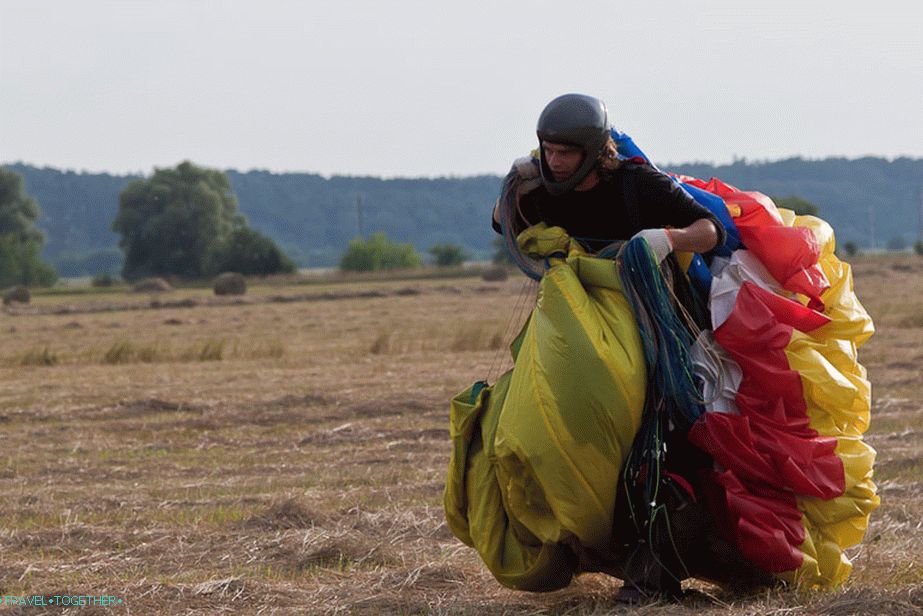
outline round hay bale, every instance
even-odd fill
[[[244,295],[246,292],[246,283],[245,278],[241,274],[233,272],[226,272],[219,275],[214,282],[213,289],[215,295]]]
[[[155,293],[172,291],[173,289],[169,282],[163,278],[156,277],[152,278],[146,278],[134,284],[132,291],[136,293]]]
[[[498,281],[504,281],[508,279],[508,270],[504,267],[498,266],[485,270],[482,274],[482,280],[491,282]]]
[[[8,289],[3,292],[3,302],[5,306],[15,302],[17,303],[28,304],[31,299],[31,295],[27,287],[23,286],[16,286]]]

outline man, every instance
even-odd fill
[[[646,164],[619,159],[611,134],[606,106],[599,99],[579,94],[567,94],[550,101],[538,120],[539,159],[520,159],[513,165],[520,178],[538,185],[520,196],[513,224],[515,233],[539,222],[560,227],[594,253],[614,242],[644,237],[659,263],[672,270],[675,295],[702,328],[709,323],[702,309],[697,312],[693,296],[675,258],[667,258],[674,251],[706,253],[725,241],[725,230],[718,220],[669,177]],[[633,506],[622,496],[616,506],[616,544],[621,552],[609,567],[600,567],[626,581],[618,598],[626,603],[651,598],[677,598],[681,593],[679,580],[691,574],[722,582],[723,571],[740,576],[742,583],[763,583],[763,572],[753,571],[734,548],[722,540],[698,498],[700,490],[698,471],[712,466],[711,458],[688,443],[685,431],[675,429],[665,436],[667,447],[665,497],[669,516],[662,545],[651,545],[651,536],[634,528],[629,516]],[[493,216],[493,228],[502,233],[499,202]]]
[[[651,167],[619,160],[610,133],[607,110],[602,101],[586,95],[566,94],[551,101],[541,114],[538,123],[540,187],[521,196],[516,224],[517,231],[541,221],[551,226],[562,226],[573,237],[595,251],[615,241],[627,240],[636,235],[643,236],[661,261],[673,250],[705,253],[724,241],[724,230],[715,217],[668,177]],[[499,207],[494,210],[493,228],[500,232]],[[521,174],[529,174],[528,163],[516,161]]]

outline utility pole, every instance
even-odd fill
[[[870,250],[874,250],[876,246],[875,237],[875,222],[874,211],[873,207],[870,203],[867,208],[869,231],[869,238]]]
[[[362,206],[362,197],[361,193],[357,193],[356,198],[357,220],[358,235],[360,239],[364,239],[363,217]]]

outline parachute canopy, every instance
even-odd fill
[[[451,530],[465,543],[476,548],[493,574],[506,586],[523,590],[552,590],[568,585],[580,559],[587,560],[613,553],[613,516],[621,467],[640,423],[646,379],[643,353],[637,328],[613,261],[591,258],[559,228],[538,225],[523,232],[520,241],[528,253],[548,256],[549,267],[541,283],[536,307],[513,346],[516,367],[491,387],[474,387],[458,395],[451,404],[452,455],[445,494],[446,515]]]

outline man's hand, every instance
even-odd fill
[[[647,242],[655,256],[658,264],[662,262],[673,250],[673,242],[668,231],[662,228],[656,229],[645,229],[634,235],[631,239],[642,238]]]

